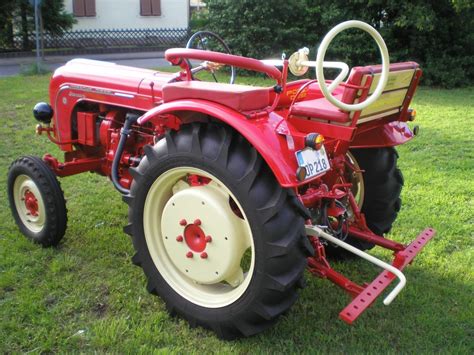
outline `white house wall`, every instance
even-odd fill
[[[96,0],[96,17],[76,17],[77,23],[73,26],[73,30],[96,29],[135,29],[158,28],[187,28],[189,23],[188,14],[189,0],[161,0],[161,16],[140,16],[140,0]],[[73,9],[72,0],[64,0],[66,11],[72,13]]]

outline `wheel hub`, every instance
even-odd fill
[[[206,237],[202,229],[197,224],[191,224],[185,227],[184,234],[184,238],[188,247],[193,251],[198,253],[203,252],[206,247],[207,242],[206,241]]]
[[[34,217],[38,216],[38,209],[39,209],[38,205],[38,201],[34,194],[34,193],[29,190],[26,190],[24,194],[24,198],[25,206],[29,214]]]
[[[231,284],[239,284],[243,278],[243,273],[240,264],[244,251],[249,247],[247,239],[240,236],[244,233],[245,222],[234,214],[229,204],[229,196],[222,191],[217,185],[212,182],[203,186],[192,186],[179,184],[179,188],[173,189],[174,193],[165,206],[161,220],[162,237],[164,245],[169,257],[177,269],[195,282],[203,284],[212,284],[225,281]]]

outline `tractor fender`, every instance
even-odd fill
[[[406,122],[394,121],[382,125],[376,126],[374,128],[360,132],[357,132],[350,146],[352,148],[368,148],[391,147],[397,146],[405,143],[412,139],[414,135]]]
[[[186,99],[165,103],[150,110],[138,119],[138,123],[143,124],[149,121],[158,123],[163,119],[159,117],[170,113],[178,117],[185,112],[194,112],[208,115],[230,126],[237,131],[258,151],[272,171],[280,185],[283,187],[295,187],[301,184],[296,177],[297,164],[294,144],[288,144],[285,136],[277,133],[275,128],[285,119],[274,112],[259,118],[250,119],[243,114],[220,104],[203,100],[195,99]],[[289,145],[292,146],[290,150]]]

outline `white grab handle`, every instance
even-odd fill
[[[384,305],[389,305],[402,290],[406,284],[406,278],[402,272],[398,269],[391,265],[371,255],[366,253],[343,241],[327,233],[317,226],[311,225],[306,225],[306,234],[316,237],[323,238],[331,242],[352,253],[357,255],[366,260],[390,272],[399,278],[399,282],[396,286],[383,301]]]

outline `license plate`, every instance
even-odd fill
[[[324,146],[319,150],[315,150],[311,148],[307,148],[296,152],[296,156],[299,167],[305,167],[307,172],[306,179],[313,178],[311,177],[317,176],[329,170],[330,166]]]

